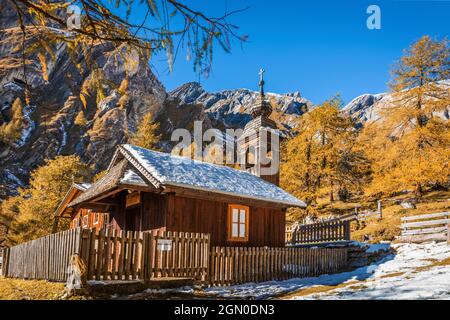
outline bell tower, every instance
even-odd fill
[[[275,122],[269,118],[272,112],[272,107],[265,97],[264,90],[264,69],[260,69],[259,76],[260,76],[259,83],[260,90],[258,99],[251,109],[252,120],[246,124],[243,133],[238,139],[237,145],[238,147],[238,154],[241,165],[241,169],[245,170],[275,185],[279,185],[280,134]]]

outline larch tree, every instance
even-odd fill
[[[20,98],[16,98],[11,108],[11,119],[7,122],[0,126],[0,140],[7,144],[11,145],[15,143],[21,136],[22,127],[23,123],[23,106]]]
[[[58,205],[72,184],[77,181],[86,181],[90,175],[89,167],[82,162],[78,156],[73,155],[69,156],[59,156],[51,160],[47,160],[45,164],[31,173],[29,188],[19,189],[19,196],[12,198],[12,200],[2,205],[2,214],[11,219],[8,235],[8,241],[12,244],[19,243],[30,240],[49,234],[52,230],[54,219],[54,213]]]
[[[346,200],[350,192],[360,191],[367,169],[367,161],[362,151],[356,148],[356,133],[350,118],[338,113],[342,101],[337,97],[324,103],[302,116],[296,129],[298,134],[287,141],[283,149],[285,150],[282,161],[281,170],[281,183],[284,188],[300,198],[305,199],[307,203],[314,203],[320,197],[328,195],[330,201],[335,200],[336,193],[341,199]]]
[[[433,40],[428,36],[424,36],[410,47],[393,70],[393,80],[391,84],[393,100],[391,105],[386,107],[382,113],[384,121],[380,121],[367,125],[362,134],[361,138],[370,150],[371,159],[373,163],[373,182],[368,192],[373,194],[378,193],[390,193],[406,190],[413,189],[418,197],[422,196],[425,187],[448,182],[450,174],[450,123],[438,114],[444,114],[450,105],[450,84],[448,80],[450,73],[449,47],[446,39],[441,41]]]
[[[84,112],[85,111],[81,110],[80,111],[75,118],[74,123],[76,125],[80,127],[82,127],[86,126],[87,122],[87,120],[84,114]]]
[[[231,16],[246,9],[244,8],[225,12],[218,16],[212,16],[203,10],[199,10],[195,4],[187,4],[177,0],[160,0],[134,1],[118,0],[106,3],[100,0],[82,0],[70,2],[60,1],[4,0],[14,13],[10,16],[16,18],[23,39],[21,48],[15,50],[23,64],[23,81],[26,85],[25,98],[27,105],[31,95],[26,72],[30,67],[28,60],[31,55],[37,55],[44,79],[48,79],[47,66],[49,60],[55,61],[57,49],[64,43],[73,61],[84,61],[84,63],[75,63],[81,74],[87,68],[94,72],[99,71],[99,66],[95,64],[96,46],[108,44],[118,49],[125,47],[122,53],[126,64],[138,56],[138,60],[147,63],[155,54],[166,53],[169,70],[172,71],[174,61],[181,52],[185,52],[187,60],[192,61],[195,70],[206,75],[210,74],[214,49],[217,45],[226,51],[230,52],[233,41],[245,42],[248,36],[238,34],[238,27],[230,22]],[[101,97],[103,76],[99,74],[100,85],[93,80],[98,101]],[[132,21],[130,18],[134,12],[142,12],[144,16],[138,21]],[[86,87],[80,94],[80,99],[85,106],[88,92]],[[32,45],[27,42],[31,36],[36,40]],[[129,59],[130,54],[133,58]]]
[[[129,143],[143,148],[157,150],[158,148],[158,144],[160,140],[160,135],[157,133],[159,129],[159,124],[153,121],[152,113],[148,112],[150,113],[145,114],[138,126],[137,130],[134,135],[133,134],[129,140]]]

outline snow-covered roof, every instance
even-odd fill
[[[125,184],[135,185],[142,186],[147,186],[147,184],[133,169],[129,169],[125,171],[121,179],[120,178],[120,183]]]
[[[253,199],[284,204],[290,206],[306,207],[305,203],[290,194],[279,187],[245,171],[238,170],[225,166],[217,165],[205,162],[193,160],[187,158],[137,147],[126,143],[119,148],[127,153],[154,178],[163,186],[176,186],[214,192]]]
[[[80,191],[84,191],[88,189],[91,185],[91,183],[74,183],[74,187],[80,190]]]

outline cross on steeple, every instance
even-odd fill
[[[260,76],[259,85],[260,89],[260,93],[263,97],[264,95],[264,85],[265,81],[264,83],[263,75],[265,71],[263,68],[260,68],[259,74]]]

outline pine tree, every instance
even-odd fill
[[[154,122],[151,113],[147,113],[139,124],[136,133],[129,139],[129,143],[144,148],[157,150],[157,146],[160,140],[160,135],[156,135],[159,128],[159,124]]]
[[[8,240],[12,243],[18,243],[26,241],[46,235],[51,232],[54,220],[54,212],[62,199],[74,181],[86,181],[89,176],[89,168],[82,162],[78,156],[73,155],[69,156],[59,156],[52,160],[47,160],[45,164],[31,173],[29,188],[19,189],[19,195],[16,199],[16,212],[10,226],[10,230],[8,234]],[[11,212],[11,210],[1,205],[5,212]]]
[[[74,124],[79,126],[82,127],[86,126],[87,122],[87,121],[84,114],[83,110],[80,110],[80,111],[77,115],[74,121]]]
[[[450,174],[449,164],[450,154],[450,123],[437,116],[436,112],[443,112],[450,104],[450,88],[448,82],[442,82],[450,76],[449,48],[447,40],[439,41],[432,40],[429,36],[424,36],[409,48],[393,71],[394,78],[391,84],[393,92],[393,99],[392,106],[387,107],[382,114],[385,122],[368,124],[360,137],[370,151],[373,163],[374,179],[368,193],[390,193],[413,188],[417,196],[422,196],[425,187],[438,183],[446,183]]]
[[[18,96],[14,102],[11,109],[11,120],[8,122],[3,124],[0,128],[0,140],[7,144],[11,145],[15,142],[21,137],[21,133],[23,122],[23,113],[22,108],[23,110],[22,102]]]

